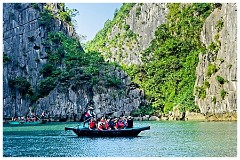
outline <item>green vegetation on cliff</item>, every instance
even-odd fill
[[[39,82],[38,88],[36,92],[33,96],[32,100],[35,101],[39,98],[47,96],[56,86],[59,86],[58,89],[60,88],[62,92],[66,91],[71,85],[73,90],[74,89],[79,87],[84,84],[88,85],[90,88],[100,83],[106,87],[117,87],[121,86],[121,80],[114,76],[110,74],[109,70],[113,65],[105,62],[102,56],[97,52],[84,52],[81,47],[78,40],[71,37],[66,36],[61,32],[49,32],[47,42],[46,40],[44,44],[47,51],[47,62],[42,68],[40,72],[44,78]]]
[[[38,21],[40,25],[45,27],[48,28],[50,27],[53,19],[58,19],[69,24],[71,27],[73,24],[73,17],[75,17],[78,13],[79,12],[75,9],[68,9],[65,5],[64,3],[61,3],[57,5],[58,10],[54,10],[52,5],[44,5],[43,11],[41,12],[40,13],[40,19],[39,17]],[[32,6],[35,9],[37,9],[38,5],[33,3]]]
[[[125,19],[129,14],[130,11],[135,4],[133,3],[124,3],[120,9],[115,11],[114,15],[115,15],[113,20],[107,20],[104,25],[104,28],[98,32],[93,40],[87,44],[86,50],[89,51],[95,51],[100,48],[103,52],[111,54],[110,51],[110,46],[116,46],[116,45],[120,47],[121,47],[121,43],[119,37],[125,37],[130,35],[130,36],[134,37],[135,35],[130,29],[129,31],[129,26],[125,23]],[[117,25],[119,29],[120,28],[123,28],[127,31],[123,35],[117,34],[113,40],[109,41],[107,36],[115,25]],[[106,44],[109,42],[108,46],[108,48]],[[105,57],[108,57],[108,55],[105,55]],[[124,40],[123,38],[120,39]]]
[[[20,91],[18,92],[23,96],[27,95],[25,94],[33,95],[33,92],[30,82],[28,82],[26,77],[16,77],[15,79],[11,79],[7,80],[9,81],[9,86],[12,91],[12,95],[13,93],[12,97],[14,97],[16,95],[16,91]]]
[[[196,67],[198,62],[198,57],[199,53],[205,53],[206,49],[200,41],[199,37],[204,21],[211,12],[212,10],[212,5],[203,3],[199,4],[196,3],[192,4],[168,4],[169,11],[166,24],[161,25],[155,33],[155,38],[151,43],[150,47],[144,51],[142,61],[143,59],[143,66],[138,66],[124,67],[135,82],[137,82],[144,90],[148,99],[151,103],[153,108],[157,111],[160,110],[166,113],[172,110],[173,107],[179,105],[181,110],[199,111],[198,107],[194,103],[194,88]],[[204,98],[205,94],[201,86],[198,90],[199,91],[198,96]]]
[[[72,89],[76,89],[82,85],[87,84],[90,88],[99,83],[108,87],[117,87],[121,85],[121,81],[116,77],[110,74],[108,70],[110,68],[114,65],[105,62],[102,56],[97,52],[84,52],[77,37],[69,37],[64,33],[60,31],[56,32],[51,30],[51,25],[54,19],[58,19],[71,25],[72,25],[72,18],[77,14],[77,10],[72,10],[65,8],[64,4],[61,3],[57,5],[58,10],[54,9],[52,5],[45,5],[43,10],[40,14],[40,17],[38,21],[39,25],[44,27],[48,31],[47,34],[48,36],[46,40],[41,43],[44,47],[46,54],[47,63],[43,65],[43,66],[40,72],[43,78],[39,82],[36,91],[31,96],[32,103],[36,101],[40,98],[47,96],[51,91],[57,87],[60,92],[65,92],[71,85]],[[36,4],[32,4],[32,8],[36,8]],[[31,36],[29,39],[31,40]]]
[[[140,85],[140,86],[145,92],[146,97],[150,103],[154,112],[163,112],[167,113],[175,106],[180,106],[181,110],[199,111],[199,109],[194,103],[194,88],[196,67],[198,62],[198,57],[199,53],[206,53],[206,48],[201,42],[199,36],[204,22],[208,15],[212,12],[213,4],[208,3],[178,4],[174,3],[175,4],[168,4],[169,12],[167,16],[167,23],[160,25],[155,33],[155,38],[151,43],[148,49],[146,49],[142,55],[143,65],[130,65],[132,66],[123,65],[122,68],[126,71],[133,81]],[[105,46],[107,36],[106,32],[110,30],[113,25],[109,21],[95,38],[88,47],[90,50],[94,50],[93,46],[96,46],[104,51],[107,50]],[[204,87],[199,86],[197,90],[199,91],[198,96],[204,98]],[[212,68],[209,72],[214,73],[216,69]],[[118,17],[117,14],[114,19]]]
[[[45,43],[45,47],[48,48],[47,55],[47,63],[43,67],[40,73],[42,74],[44,78],[39,84],[38,89],[38,93],[37,93],[39,97],[44,97],[48,95],[50,91],[54,89],[58,85],[60,85],[63,91],[73,84],[76,86],[86,83],[92,86],[97,84],[101,81],[106,86],[111,87],[120,85],[121,81],[117,78],[113,76],[101,75],[100,71],[108,68],[112,66],[112,65],[105,62],[103,58],[99,53],[95,52],[85,52],[82,50],[78,40],[67,36],[60,32],[50,32],[48,35],[48,39]],[[65,67],[61,67],[63,64]]]

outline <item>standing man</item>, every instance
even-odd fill
[[[92,111],[95,109],[91,106],[87,109],[89,110],[85,113],[84,118],[83,128],[84,126],[85,128],[85,123],[90,121],[91,117],[93,117],[94,118],[96,114]]]
[[[133,120],[131,116],[129,116],[127,120],[127,125],[128,123],[127,128],[133,128]]]

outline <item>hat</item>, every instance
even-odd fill
[[[133,117],[129,116],[128,115],[128,119],[131,119]]]
[[[94,108],[93,107],[89,107],[89,110],[93,110]]]

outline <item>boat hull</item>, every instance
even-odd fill
[[[137,127],[124,129],[118,130],[89,130],[88,128],[70,127],[65,127],[65,130],[71,130],[79,137],[83,136],[96,137],[128,137],[137,136],[141,131],[145,130],[149,130],[150,128],[150,126],[146,126],[148,127]]]

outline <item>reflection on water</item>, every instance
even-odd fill
[[[151,129],[140,133],[138,137],[131,137],[103,138],[99,137],[97,138],[83,137],[79,138],[71,131],[65,131],[63,127],[70,126],[75,126],[77,123],[70,122],[66,123],[58,123],[54,122],[36,126],[16,126],[4,125],[3,130],[3,156],[6,157],[58,157],[62,156],[67,157],[237,157],[237,122],[184,122],[172,121],[152,122],[146,121],[144,122],[135,122],[135,126],[146,126],[150,125]]]

